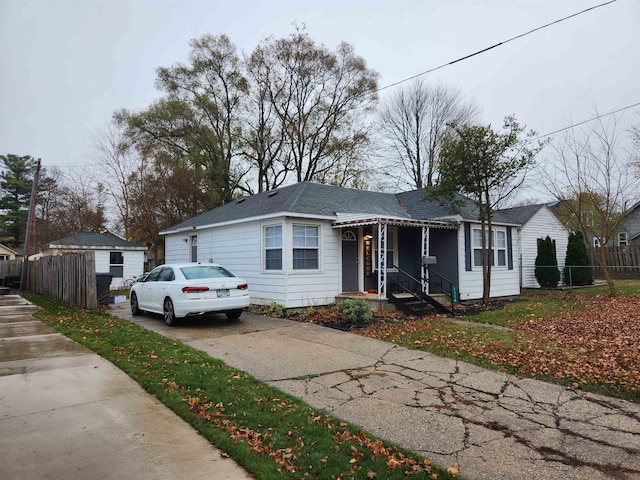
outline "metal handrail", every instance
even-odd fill
[[[451,304],[451,311],[454,312],[453,291],[453,283],[445,277],[436,272],[429,271],[429,277],[423,277],[420,279],[415,278],[415,277],[397,266],[392,266],[400,273],[412,280],[415,284],[420,285],[420,289],[421,293],[428,295],[422,287],[423,283],[435,288],[439,293],[445,295],[449,300]],[[438,277],[440,281],[438,285],[432,282],[431,275],[434,275]],[[412,293],[411,289],[404,287],[401,283],[397,283],[399,287],[409,293]],[[447,292],[442,287],[444,281],[449,285],[449,291]]]

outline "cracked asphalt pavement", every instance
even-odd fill
[[[148,315],[132,318],[123,304],[112,311],[141,325],[202,350],[320,409],[424,456],[443,467],[456,466],[461,477],[472,480],[521,479],[640,479],[640,404],[569,389],[562,386],[510,375],[380,341],[322,327],[244,313],[239,322],[216,319],[189,320],[175,328],[166,327],[160,318]]]

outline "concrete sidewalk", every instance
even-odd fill
[[[572,390],[558,385],[513,376],[371,339],[314,325],[244,313],[239,322],[230,322],[221,318],[189,320],[176,327],[166,327],[161,318],[149,315],[131,318],[127,303],[114,307],[113,313],[199,349],[319,408],[416,452],[445,467],[454,465],[462,477],[471,480],[522,479],[550,480],[640,479],[640,404]]]
[[[0,479],[23,480],[46,479],[58,480],[113,479],[208,479],[245,480],[253,478],[233,461],[224,457],[186,423],[109,362],[51,329],[30,315],[36,308],[17,295],[0,295]]]

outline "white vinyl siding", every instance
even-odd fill
[[[114,276],[111,282],[110,288],[115,289],[122,287],[124,280],[139,276],[144,273],[144,251],[132,250],[122,250],[122,276],[118,277]],[[112,265],[111,261],[114,250],[95,250],[95,264],[97,273],[110,273]]]
[[[470,271],[465,270],[465,246],[464,229],[462,226],[458,231],[458,254],[459,276],[459,291],[461,300],[468,300],[481,299],[483,290],[483,279],[481,266],[477,268],[475,267]],[[513,269],[509,269],[505,267],[493,267],[491,271],[491,285],[490,296],[495,297],[519,295],[520,291],[519,284],[519,265],[515,253],[515,245],[516,239],[514,234],[512,241],[513,243]],[[475,229],[479,229],[480,225],[472,225],[471,232]],[[506,233],[505,227],[493,227],[496,231],[503,228]],[[472,263],[475,258],[472,252]],[[473,243],[473,232],[471,240]]]
[[[521,266],[522,276],[521,280],[523,288],[538,288],[540,287],[535,277],[535,259],[537,255],[537,245],[538,239],[545,238],[547,235],[555,242],[558,267],[563,273],[565,262],[566,252],[569,232],[549,209],[545,207],[541,209],[525,224],[519,229],[518,242],[514,234],[514,257],[521,258],[522,268]]]
[[[341,273],[340,264],[341,241],[340,230],[331,228],[330,222],[319,221],[300,218],[290,219],[282,217],[270,220],[267,224],[258,220],[198,230],[198,248],[201,261],[210,261],[223,265],[236,275],[248,282],[252,304],[268,304],[275,302],[283,305],[287,308],[294,308],[333,303],[340,290]],[[294,226],[302,226],[317,230],[318,269],[313,270],[297,270],[293,268]],[[278,225],[282,227],[282,270],[264,270],[265,246],[264,227]],[[185,260],[188,250],[185,234],[171,234],[166,236],[166,263],[172,263]]]

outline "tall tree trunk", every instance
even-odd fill
[[[609,295],[613,296],[617,295],[615,284],[612,279],[608,268],[605,251],[605,246],[600,246],[602,247],[597,248],[600,266],[602,270],[609,289]]]

